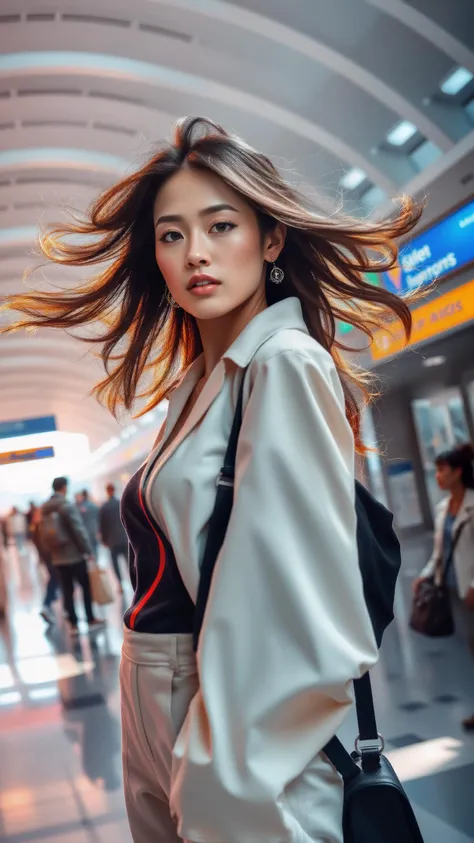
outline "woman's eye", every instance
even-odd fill
[[[225,233],[231,230],[236,227],[234,223],[228,222],[216,222],[211,228],[211,232],[213,229],[218,233]]]
[[[179,231],[172,231],[174,230],[166,232],[160,237],[160,242],[170,243],[175,242],[182,236]]]

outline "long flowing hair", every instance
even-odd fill
[[[370,376],[344,354],[350,350],[335,334],[338,319],[359,328],[371,341],[374,331],[396,316],[409,340],[412,321],[407,301],[368,281],[366,274],[387,271],[397,266],[397,239],[406,235],[418,221],[422,210],[408,197],[401,198],[396,212],[384,221],[374,222],[333,215],[326,218],[306,198],[289,185],[269,159],[206,118],[183,118],[177,122],[172,142],[162,147],[145,165],[100,195],[83,218],[73,217],[70,223],[46,226],[39,238],[39,248],[46,259],[65,266],[98,266],[98,271],[89,281],[71,290],[33,291],[8,297],[3,308],[23,314],[22,318],[7,326],[4,331],[43,326],[68,330],[95,325],[79,339],[98,344],[106,375],[94,388],[93,394],[115,414],[121,405],[130,410],[138,398],[146,401],[141,415],[164,399],[202,349],[196,320],[182,309],[172,309],[165,295],[165,281],[156,262],[153,208],[156,194],[171,176],[185,166],[215,173],[253,205],[263,232],[271,230],[278,220],[287,227],[286,242],[278,262],[286,276],[279,286],[266,282],[268,304],[297,295],[310,333],[332,356],[344,388],[347,417],[354,432],[356,447],[362,454],[365,449],[361,440],[359,400],[361,394],[369,401],[373,393]]]

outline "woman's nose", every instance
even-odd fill
[[[194,233],[190,240],[187,258],[187,262],[188,266],[205,266],[210,264],[209,250],[208,250],[205,237],[199,233]]]

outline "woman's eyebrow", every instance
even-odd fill
[[[227,203],[218,203],[220,204],[213,205],[199,211],[199,216],[204,216],[226,210],[228,210],[239,213],[239,210]],[[183,221],[183,217],[181,215],[172,214],[168,215],[163,215],[158,218],[155,224],[155,228],[159,223],[169,223],[173,222],[178,223]]]

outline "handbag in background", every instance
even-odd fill
[[[421,582],[416,594],[414,596],[410,624],[411,629],[423,635],[430,637],[447,637],[454,634],[455,628],[447,580],[448,575],[454,560],[454,552],[462,532],[467,522],[463,522],[459,528],[452,542],[448,558],[442,569],[438,568],[434,575]]]
[[[93,565],[88,572],[90,584],[92,602],[100,606],[108,605],[114,602],[114,597],[107,570],[99,568],[97,565]]]

